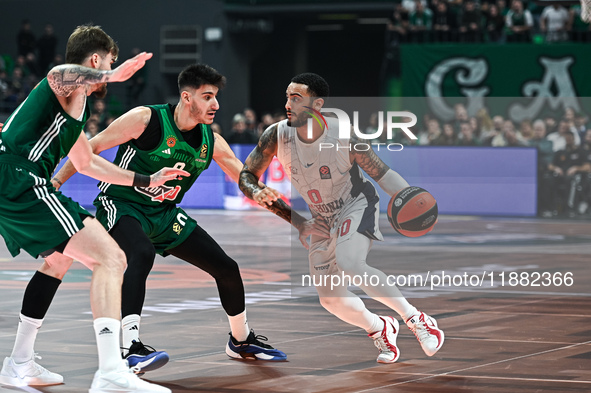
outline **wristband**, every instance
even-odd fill
[[[133,181],[132,186],[137,187],[149,187],[150,183],[150,176],[144,175],[136,172]]]

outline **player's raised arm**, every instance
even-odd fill
[[[356,162],[372,179],[376,181],[381,188],[391,197],[398,191],[409,186],[408,182],[396,172],[388,167],[376,154],[373,149],[369,149],[366,151],[357,151],[353,149],[350,154],[351,162]],[[351,143],[353,144],[360,141],[352,138]]]
[[[132,109],[111,123],[106,129],[95,136],[89,142],[93,153],[96,154],[127,142],[133,139],[137,139],[145,130],[151,118],[151,109],[143,106]],[[52,177],[52,185],[57,189],[78,171],[72,162],[72,160],[68,160],[56,174]]]
[[[138,70],[144,66],[146,61],[152,57],[152,53],[143,52],[132,58],[126,61],[114,70],[104,70],[86,67],[78,64],[65,64],[57,66],[51,69],[47,76],[48,83],[56,95],[62,97],[68,97],[77,88],[82,85],[86,85],[113,82],[122,82],[127,80]]]

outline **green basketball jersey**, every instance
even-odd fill
[[[51,89],[45,77],[31,92],[25,100],[10,116],[5,123],[0,136],[0,155],[6,154],[25,158],[38,170],[36,174],[43,178],[49,179],[61,159],[66,156],[79,137],[90,112],[87,104],[81,121],[76,120],[66,113]]]
[[[155,110],[159,118],[161,134],[160,144],[154,149],[150,151],[139,150],[135,145],[133,140],[119,146],[114,163],[122,168],[143,174],[150,175],[165,167],[171,167],[185,170],[192,175],[179,180],[170,181],[159,187],[134,187],[120,186],[102,182],[98,184],[102,193],[98,196],[105,195],[146,205],[157,206],[163,204],[176,204],[181,201],[185,193],[192,185],[201,173],[208,168],[213,156],[214,140],[213,133],[208,125],[201,124],[197,126],[202,136],[201,143],[196,149],[184,141],[183,134],[177,127],[174,121],[174,116],[168,104],[147,106]]]

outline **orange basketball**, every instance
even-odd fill
[[[398,191],[391,199],[388,205],[387,214],[389,222],[396,231],[402,235],[409,237],[416,237],[424,235],[432,230],[438,218],[438,207],[435,198],[427,191],[419,187],[411,186]]]

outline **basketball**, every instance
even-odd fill
[[[408,237],[418,237],[426,234],[431,231],[437,221],[438,213],[438,207],[435,198],[427,191],[419,187],[411,186],[398,191],[391,199],[388,205],[387,214],[389,222],[396,231],[402,235]]]

